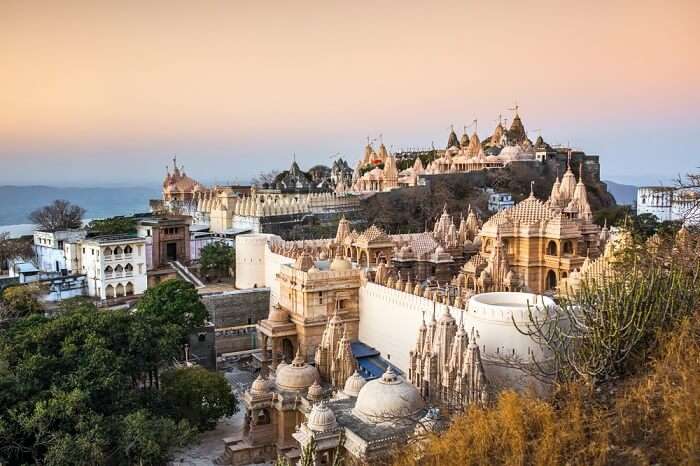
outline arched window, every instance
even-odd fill
[[[549,242],[547,246],[546,254],[552,256],[556,256],[557,254],[557,245],[555,241],[549,241]]]
[[[117,265],[114,270],[116,274],[122,274],[123,272],[123,267],[121,265]]]
[[[112,249],[109,247],[108,247],[104,249],[104,256],[111,256],[112,254]]]
[[[557,279],[556,274],[553,270],[549,270],[547,274],[546,279],[546,289],[549,290],[555,290],[557,286]]]
[[[106,274],[110,274],[113,273],[113,269],[112,267],[108,265],[104,270],[104,271]]]
[[[573,245],[572,241],[568,240],[564,242],[563,247],[563,253],[573,255]]]
[[[134,294],[134,287],[132,283],[131,282],[127,282],[126,287],[126,296],[130,296]]]
[[[133,272],[133,266],[129,263],[128,262],[124,268],[124,270],[127,272]]]
[[[491,252],[492,248],[492,240],[488,238],[484,244],[484,252],[488,252],[487,253]]]
[[[123,253],[123,249],[119,246],[117,246],[114,250],[114,254],[117,255],[121,255]]]
[[[114,288],[112,285],[108,285],[105,290],[105,294],[106,298],[113,298],[114,296]]]
[[[124,254],[131,254],[133,251],[132,247],[129,245],[127,245],[124,249]]]
[[[116,290],[116,296],[118,297],[123,296],[125,295],[125,291],[124,287],[121,283],[117,285]]]

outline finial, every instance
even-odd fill
[[[568,149],[567,162],[567,169],[570,170],[570,165],[572,153],[570,146]]]
[[[530,185],[531,189],[530,193],[530,197],[534,197],[534,184],[535,184],[534,180],[531,180]]]
[[[579,182],[582,182],[583,177],[582,173],[583,163],[582,161],[579,165]]]
[[[474,133],[477,134],[478,130],[478,120],[476,119],[473,120],[474,128]]]

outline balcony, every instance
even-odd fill
[[[123,260],[124,256],[121,254],[114,254],[112,259],[116,261]]]
[[[113,278],[114,274],[110,272],[104,272],[103,275],[104,279],[109,279]]]
[[[111,254],[109,255],[105,255],[103,256],[105,261],[112,261],[113,259],[113,255]]]
[[[124,277],[133,277],[133,275],[134,275],[132,271],[128,271],[124,273]]]
[[[133,258],[133,254],[131,253],[127,253],[129,254],[124,254],[123,258],[125,259],[123,260],[131,260]]]

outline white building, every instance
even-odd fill
[[[87,236],[85,230],[66,230],[57,232],[37,231],[34,232],[34,247],[36,255],[37,266],[40,271],[45,272],[66,273],[67,270],[72,270],[70,261],[66,262],[66,253],[64,249],[69,243],[76,243]]]
[[[637,215],[646,214],[651,214],[656,216],[659,221],[672,221],[687,220],[691,210],[698,202],[698,193],[688,190],[684,190],[671,187],[655,186],[647,186],[638,188],[637,193]]]
[[[512,195],[508,193],[498,192],[494,192],[489,195],[488,204],[488,209],[493,212],[499,212],[506,209],[510,208],[514,206],[514,201]]]
[[[88,294],[97,298],[106,299],[124,296],[137,295],[144,293],[147,287],[147,276],[145,239],[132,235],[110,235],[86,239],[79,243],[81,272],[87,276],[88,286]]]

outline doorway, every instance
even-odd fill
[[[176,261],[177,259],[177,243],[173,242],[170,242],[166,244],[166,256],[168,261]]]

